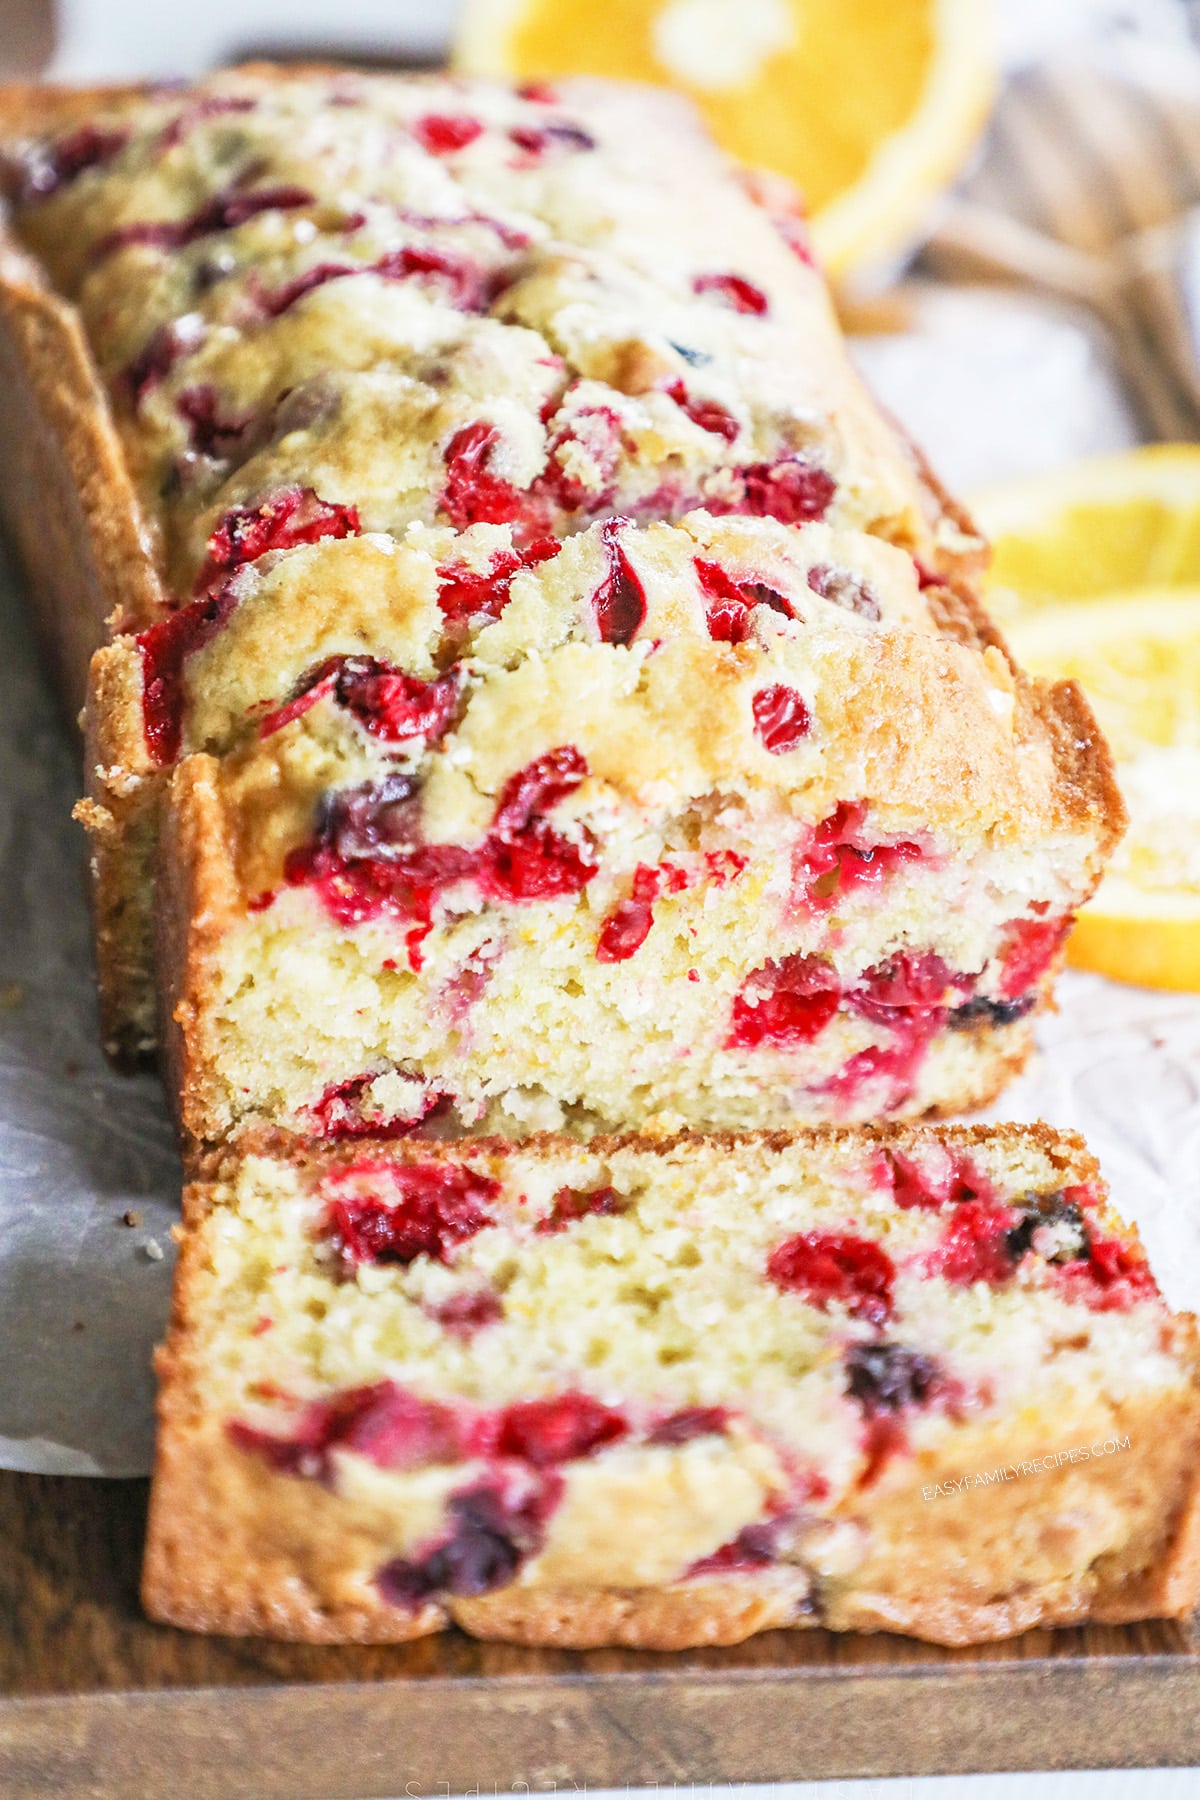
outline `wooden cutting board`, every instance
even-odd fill
[[[147,1484],[0,1474],[0,1795],[8,1800],[365,1800],[615,1787],[1006,1770],[1200,1763],[1200,1641],[1188,1627],[1170,1624],[1032,1633],[1010,1643],[956,1653],[886,1636],[837,1637],[817,1630],[766,1634],[738,1648],[668,1655],[621,1652],[553,1653],[477,1643],[453,1633],[394,1648],[322,1649],[193,1636],[149,1624],[139,1613],[136,1594]]]

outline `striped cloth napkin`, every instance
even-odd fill
[[[1015,70],[1006,83],[977,163],[952,196],[920,258],[919,271],[953,282],[986,280],[1021,284],[1089,308],[1111,333],[1128,393],[1146,438],[1200,440],[1200,0],[1169,0],[1173,33],[1129,28],[1130,6],[1106,28],[1043,61]],[[1160,28],[1168,10],[1160,5],[1154,24]]]

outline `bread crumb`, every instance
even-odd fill
[[[9,1011],[16,1010],[23,1005],[26,995],[26,990],[24,984],[15,981],[0,985],[0,1010]]]
[[[153,1261],[163,1260],[164,1254],[162,1247],[155,1238],[151,1237],[145,1241],[144,1248],[146,1256]]]
[[[140,1212],[132,1209],[127,1209],[121,1216],[121,1222],[126,1226],[131,1228],[139,1226],[142,1222],[142,1216]]]

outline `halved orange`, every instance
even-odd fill
[[[738,159],[789,176],[808,198],[817,250],[829,272],[840,275],[895,250],[910,237],[931,200],[954,177],[986,114],[995,85],[986,0],[571,0],[467,0],[457,35],[455,62],[465,72],[531,79],[586,73],[676,87],[692,96],[718,140]]]

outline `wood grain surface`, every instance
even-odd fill
[[[343,1800],[543,1790],[1043,1768],[1200,1764],[1200,1644],[1189,1629],[1167,1624],[1032,1633],[1011,1643],[956,1653],[886,1636],[836,1637],[817,1630],[767,1634],[736,1649],[667,1656],[626,1652],[561,1653],[482,1644],[451,1633],[395,1648],[320,1649],[193,1636],[148,1624],[136,1605],[147,1484],[0,1474],[0,1795],[11,1800]]]

